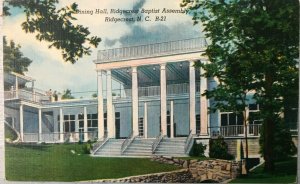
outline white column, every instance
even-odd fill
[[[87,118],[87,108],[88,107],[84,106],[84,141],[88,141],[88,132],[87,134],[88,130],[88,126],[87,123],[88,125]]]
[[[195,72],[194,63],[195,62],[191,61],[189,67],[189,95],[190,99],[189,104],[189,113],[190,125],[190,129],[192,132],[192,134],[196,134],[196,127],[195,112],[196,96],[195,98],[196,93],[195,76]]]
[[[18,83],[18,78],[16,75],[15,82],[15,86],[16,98],[18,98],[19,94],[18,95],[19,90]]]
[[[161,95],[160,93],[161,101],[161,131],[163,135],[167,135],[167,130],[166,132],[167,124],[167,104],[166,95],[167,97],[166,90],[166,66],[165,64],[161,64],[160,67],[160,89]]]
[[[200,135],[208,135],[208,102],[205,96],[202,96],[202,95],[207,89],[207,78],[203,76],[200,76],[200,111]],[[205,73],[203,72],[205,72],[203,68],[200,68],[200,75]],[[203,61],[201,62],[205,62],[207,61]]]
[[[64,125],[63,126],[64,123],[63,110],[64,109],[60,108],[60,121],[59,119],[60,123],[60,142],[64,142],[64,129],[63,131]]]
[[[98,74],[98,139],[102,139],[100,138],[104,137],[104,119],[103,115],[104,117],[103,104],[103,88],[102,84],[103,86],[102,79],[102,71],[99,71]]]
[[[171,122],[170,127],[171,125],[170,129],[171,133],[171,138],[174,138],[174,103],[175,102],[171,101],[170,108],[170,124]]]
[[[38,110],[38,120],[39,134],[39,142],[43,141],[42,140],[42,112],[40,108]]]
[[[135,136],[138,135],[139,131],[138,133],[138,82],[137,71],[137,67],[132,67],[132,130]]]
[[[23,106],[21,103],[20,108],[20,134],[21,142],[25,141],[24,140],[23,126],[24,122],[23,110]]]
[[[148,137],[147,133],[148,135],[147,125],[148,127],[147,122],[148,117],[147,106],[147,102],[145,102],[144,105],[144,138],[148,138]]]
[[[107,103],[107,118],[108,136],[110,138],[115,138],[115,124],[113,112],[112,94],[112,83],[111,70],[107,70]]]

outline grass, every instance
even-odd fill
[[[288,159],[290,160],[275,163],[276,169],[273,174],[269,174],[264,172],[264,170],[263,165],[257,168],[247,176],[246,176],[233,180],[232,183],[294,183],[296,182],[297,162],[297,158]]]
[[[83,152],[82,145],[78,144],[68,144],[26,145],[16,145],[6,144],[6,179],[14,181],[76,181],[115,178],[119,178],[128,176],[170,171],[178,169],[179,168],[172,165],[161,164],[151,161],[147,158],[111,158],[91,157],[88,155],[82,154]],[[75,150],[76,154],[72,154],[71,150]]]

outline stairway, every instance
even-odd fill
[[[105,157],[116,157],[121,156],[121,146],[124,141],[124,139],[109,139],[103,146],[94,153],[94,156]]]
[[[140,157],[148,156],[152,156],[152,144],[155,139],[151,139],[135,138],[131,144],[127,148],[123,153],[124,156],[142,156]]]
[[[184,149],[185,145],[186,137],[178,138],[168,138],[164,137],[159,144],[156,149],[154,154],[157,155],[169,156],[180,157],[185,157],[189,156],[185,153]]]

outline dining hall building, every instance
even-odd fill
[[[5,91],[5,123],[17,132],[19,142],[42,142],[51,143],[96,141],[91,154],[99,156],[118,156],[127,155],[131,156],[168,155],[187,155],[194,139],[208,145],[208,140],[219,135],[233,141],[233,152],[247,132],[249,138],[255,140],[253,144],[258,147],[259,130],[261,126],[261,121],[249,118],[248,128],[246,133],[242,116],[229,112],[210,112],[209,107],[213,105],[213,101],[202,95],[205,91],[217,87],[218,83],[214,78],[207,78],[201,75],[205,71],[193,65],[197,62],[208,63],[208,58],[202,55],[207,44],[203,37],[190,39],[125,47],[98,51],[97,57],[94,61],[97,74],[97,94],[88,99],[54,100],[47,95],[45,91],[39,90],[34,86],[35,79],[15,73],[5,73],[5,86],[13,86]],[[259,105],[252,100],[249,94],[249,117],[254,117],[259,110]]]

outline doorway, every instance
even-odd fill
[[[120,139],[121,138],[120,135],[120,112],[116,112],[115,115],[115,128],[116,132],[115,130],[115,135],[116,139]]]

